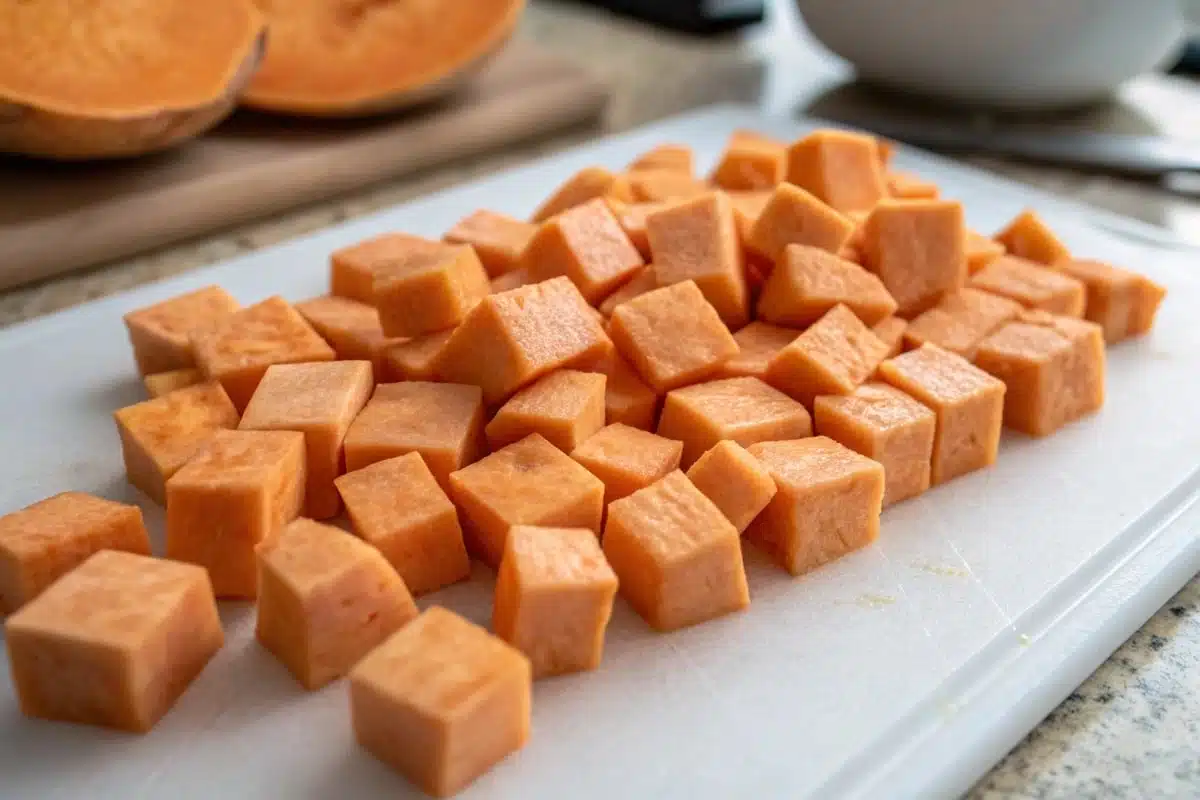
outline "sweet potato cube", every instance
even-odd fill
[[[497,577],[492,627],[497,635],[521,651],[531,660],[534,678],[596,669],[601,662],[605,633],[611,614],[617,588],[617,577],[606,561],[595,533],[589,529],[516,526],[509,533]]]
[[[755,377],[737,377],[696,384],[674,390],[667,395],[658,427],[659,436],[683,442],[682,464],[686,469],[719,441],[729,439],[746,446],[756,442],[802,438],[812,434],[811,418],[804,406],[787,395]]]
[[[1058,238],[1040,216],[1031,210],[1024,210],[1005,227],[993,237],[1004,246],[1010,255],[1045,265],[1051,265],[1070,258],[1070,251]]]
[[[607,377],[605,393],[605,420],[607,424],[620,423],[644,430],[652,430],[656,423],[658,407],[658,395],[644,383],[634,369],[621,357],[614,353],[603,363],[602,370]]]
[[[497,294],[528,285],[535,282],[527,269],[519,266],[518,268],[492,279],[489,283],[489,289],[491,294]]]
[[[925,180],[914,174],[901,171],[891,171],[884,174],[888,197],[903,199],[936,199],[940,193],[937,185]]]
[[[616,175],[601,167],[590,167],[582,170],[571,177],[554,192],[535,212],[531,218],[531,223],[541,223],[562,212],[597,198],[612,196],[622,201],[632,202],[634,198],[624,177]]]
[[[651,256],[646,226],[646,221],[649,215],[670,206],[669,202],[646,202],[626,204],[607,198],[610,209],[628,238],[645,260]]]
[[[333,518],[340,509],[340,502],[333,480],[342,473],[344,464],[343,442],[351,423],[368,401],[373,389],[371,366],[366,360],[340,362],[279,365],[269,367],[238,425],[241,430],[298,431],[305,436],[307,482],[304,507],[304,515],[317,519]]]
[[[446,488],[449,474],[477,460],[484,451],[484,410],[482,394],[477,386],[411,381],[377,386],[372,397],[351,424],[344,440],[345,466],[347,472],[359,470],[376,462],[413,452],[421,454],[440,485]]]
[[[195,454],[217,430],[236,428],[239,420],[238,412],[219,382],[199,384],[172,392],[163,396],[120,409],[113,414],[120,436],[126,472],[129,482],[160,504],[165,504],[165,482]]]
[[[887,348],[855,314],[843,305],[837,305],[774,356],[768,365],[766,381],[811,408],[814,397],[823,394],[848,394],[872,375],[886,354]]]
[[[1083,317],[1086,301],[1086,290],[1083,283],[1058,270],[1036,264],[1016,256],[1005,255],[997,258],[970,278],[969,286],[1013,300],[1026,308],[1044,310],[1052,313],[1076,317]]]
[[[210,286],[127,313],[124,320],[140,374],[146,375],[196,366],[190,335],[193,331],[204,328],[239,309],[238,302],[221,287]]]
[[[473,248],[466,245],[447,245],[444,249],[429,255],[412,258],[376,273],[373,292],[373,303],[378,309],[384,334],[390,337],[413,337],[453,327],[459,324],[476,304],[491,292],[488,276]]]
[[[848,395],[826,395],[815,399],[814,419],[817,432],[883,465],[885,472],[884,507],[920,494],[930,487],[931,462],[936,428],[936,414],[903,392],[885,383],[868,382]]]
[[[501,403],[519,389],[554,369],[590,366],[603,360],[611,353],[612,343],[575,285],[564,276],[490,296],[477,305],[446,343],[434,366],[439,379],[481,387],[485,401],[491,406]]]
[[[428,793],[442,798],[459,792],[509,754],[521,748],[528,739],[531,722],[532,675],[530,662],[522,653],[480,627],[443,608],[434,605],[365,657],[352,671],[349,682],[352,724],[358,744]]]
[[[1044,436],[1054,432],[1064,425],[1100,409],[1104,400],[1105,354],[1103,332],[1098,324],[1069,317],[1046,315],[1040,324],[1025,319],[1009,323],[985,339],[980,345],[975,361],[976,366],[1004,382],[1004,425],[1034,436]]]
[[[840,211],[869,210],[885,197],[887,188],[878,156],[878,148],[875,138],[870,135],[836,130],[818,130],[800,139],[788,149],[787,181],[807,191],[831,207]]]
[[[387,348],[407,340],[400,337],[388,337],[384,335],[378,312],[373,306],[354,300],[334,295],[326,295],[297,303],[294,307],[334,350],[337,359],[348,361],[370,361],[376,378],[382,375],[384,358]]]
[[[732,440],[722,440],[705,452],[686,472],[688,479],[715,504],[740,533],[745,531],[756,516],[763,511],[778,490],[773,478],[744,447]]]
[[[730,139],[711,176],[712,183],[723,189],[745,191],[771,189],[784,180],[787,166],[787,154],[784,145],[769,140],[735,136]]]
[[[857,264],[843,259],[825,250],[801,245],[789,245],[765,284],[758,303],[758,317],[769,322],[803,329],[814,323],[836,305],[843,304],[858,316],[868,327],[896,312],[897,304],[878,277]]]
[[[150,544],[140,509],[136,506],[115,502],[79,492],[64,492],[0,517],[0,614],[12,613],[39,595],[51,584],[100,550],[117,550],[146,555],[150,555]]]
[[[982,269],[996,259],[1004,255],[1006,251],[1004,245],[973,230],[966,229],[965,251],[967,262],[968,273],[972,275]]]
[[[460,221],[442,237],[448,243],[472,246],[490,277],[495,278],[517,269],[520,256],[536,229],[534,225],[493,211],[478,210]]]
[[[885,358],[893,357],[902,351],[904,342],[904,334],[907,330],[908,322],[900,317],[892,316],[886,318],[875,324],[872,328],[872,332],[887,348]]]
[[[145,375],[142,380],[150,398],[157,398],[176,390],[201,383],[205,380],[202,372],[194,367],[173,370]]]
[[[218,431],[203,448],[167,482],[166,557],[207,568],[216,596],[224,598],[253,599],[256,595],[255,547],[275,535],[301,512],[304,499],[305,475],[304,434],[291,431]]]
[[[931,461],[931,481],[936,485],[992,464],[996,458],[1003,416],[1005,384],[960,357],[930,343],[880,364],[879,375],[884,381],[901,390],[932,410],[937,416],[933,453]]]
[[[209,378],[220,382],[239,411],[244,409],[267,368],[274,364],[331,361],[335,360],[335,352],[296,310],[281,298],[276,296],[226,316],[212,326],[191,335],[197,363]]]
[[[745,250],[753,226],[775,192],[773,188],[753,191],[728,191],[724,194],[729,198],[738,232],[740,242]],[[754,253],[748,251],[747,256],[756,257]]]
[[[521,264],[536,282],[563,275],[570,279],[589,303],[597,303],[631,277],[645,262],[616,219],[605,200],[598,198],[565,211],[540,225],[530,240],[521,257]]]
[[[420,455],[415,452],[378,462],[340,477],[335,482],[345,503],[347,514],[357,534],[383,554],[401,576],[410,591],[415,595],[431,592],[467,578],[470,568],[462,532],[455,508]]]
[[[619,305],[636,297],[658,288],[653,265],[646,265],[637,271],[633,277],[605,298],[598,307],[599,311],[606,317],[611,316],[613,310]]]
[[[792,342],[802,331],[798,329],[778,326],[755,320],[733,335],[741,351],[723,363],[715,377],[724,378],[747,376],[765,379],[768,364],[778,351]]]
[[[606,375],[570,370],[558,370],[547,375],[517,393],[504,404],[484,429],[490,448],[495,451],[536,432],[567,454],[605,425],[605,397]]]
[[[872,212],[863,226],[862,252],[864,266],[878,275],[899,306],[899,315],[911,317],[936,304],[944,294],[962,287],[967,279],[963,209],[957,201],[931,200],[883,200]]]
[[[692,149],[684,145],[667,143],[655,147],[638,157],[629,166],[627,171],[632,172],[648,170],[674,170],[691,176],[694,172],[694,157]]]
[[[411,258],[428,256],[445,250],[447,244],[416,236],[400,233],[387,233],[336,251],[331,255],[331,294],[367,303],[373,303],[374,283],[377,274],[403,264]]]
[[[1113,343],[1148,332],[1166,290],[1142,276],[1098,261],[1082,260],[1065,260],[1055,264],[1055,269],[1083,283],[1086,289],[1085,318],[1100,325],[1107,343]]]
[[[634,202],[658,202],[688,199],[709,191],[708,185],[703,181],[695,179],[691,174],[671,169],[657,169],[630,172],[626,177]]]
[[[106,550],[93,555],[8,619],[5,630],[13,683],[21,711],[29,717],[96,725],[136,732],[148,732],[173,705],[222,645],[224,638],[208,576],[202,568],[125,552]]]
[[[259,592],[257,608],[256,637],[306,689],[313,690],[347,674],[366,654],[419,615],[405,582],[377,549],[339,528],[299,518],[258,548]]]
[[[639,614],[656,630],[669,631],[693,625],[748,607],[749,595],[737,529],[727,520],[718,507],[690,482],[684,474],[676,469],[653,484],[609,505],[602,549],[619,580],[620,592]]]
[[[940,302],[909,322],[904,332],[905,344],[912,349],[929,342],[971,360],[974,356],[975,348],[985,337],[1019,314],[1022,309],[1021,304],[1002,296],[966,287],[944,296]]]
[[[758,443],[748,450],[770,473],[777,486],[777,493],[746,530],[746,537],[764,550],[782,567],[793,575],[803,574],[872,543],[878,536],[880,515],[885,484],[884,466],[824,436],[817,436],[800,440]]]
[[[382,355],[382,369],[380,382],[413,381],[431,381],[435,379],[434,366],[441,352],[453,333],[453,328],[393,343],[387,346]]]
[[[614,309],[610,325],[610,334],[620,353],[627,358],[650,387],[660,393],[704,379],[717,371],[723,362],[738,352],[738,345],[716,311],[693,281],[688,280],[638,296]]]
[[[745,325],[749,318],[748,299],[742,252],[730,202],[724,194],[710,192],[690,200],[681,202],[650,215],[646,221],[655,277],[659,286],[668,286],[692,279],[728,327],[735,329]]]
[[[855,226],[850,220],[803,189],[788,183],[780,183],[762,209],[749,232],[745,242],[747,248],[772,263],[778,262],[789,244],[801,244],[837,253],[850,238]]]
[[[460,510],[469,550],[493,569],[499,564],[509,530],[515,525],[529,525],[587,528],[599,534],[603,509],[604,483],[536,432],[450,475],[450,496]]]
[[[651,484],[679,467],[684,444],[624,424],[616,423],[603,428],[585,441],[570,453],[571,457],[604,483],[605,488],[604,501],[606,505]]]

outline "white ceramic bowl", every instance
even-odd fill
[[[1128,79],[1161,65],[1177,51],[1187,30],[1179,0],[795,0],[807,26],[824,45],[853,64],[862,80],[919,94],[975,105],[1012,109],[1042,109],[1080,105],[1103,98]]]

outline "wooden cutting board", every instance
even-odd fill
[[[341,193],[382,180],[552,132],[596,117],[607,102],[607,87],[581,67],[526,42],[514,42],[452,100],[419,111],[372,121],[324,121],[281,118],[245,113],[237,115],[212,133],[173,152],[126,162],[102,164],[53,164],[0,157],[0,290],[113,259]]]

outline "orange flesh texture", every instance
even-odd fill
[[[963,209],[959,202],[936,200],[883,200],[872,212],[863,226],[862,252],[865,266],[878,275],[898,304],[900,316],[912,317],[935,305],[945,293],[961,287],[967,278]]]
[[[598,307],[603,316],[611,316],[613,310],[620,304],[657,288],[657,282],[653,265],[646,265],[637,271],[632,278],[605,298]]]
[[[885,358],[893,357],[902,351],[904,342],[904,334],[909,323],[901,317],[892,316],[882,320],[872,327],[872,332],[887,348]]]
[[[604,199],[596,199],[567,210],[542,224],[535,232],[521,256],[521,263],[535,282],[563,275],[570,279],[589,303],[597,303],[630,278],[645,262],[614,216]]]
[[[405,264],[409,260],[416,257],[425,257],[445,251],[447,244],[403,233],[387,233],[335,251],[331,257],[331,294],[355,300],[369,304],[373,303],[374,280],[376,275]]]
[[[1083,283],[1086,288],[1085,318],[1100,325],[1103,329],[1106,342],[1115,343],[1127,337],[1145,334],[1152,325],[1157,309],[1166,293],[1164,288],[1142,276],[1098,261],[1082,260],[1067,260],[1055,264],[1055,269]]]
[[[782,567],[793,575],[803,574],[873,542],[877,538],[885,482],[883,466],[823,435],[800,440],[760,443],[750,447],[749,451],[770,473],[777,485],[777,494],[746,530],[746,537],[764,550]]]
[[[786,149],[782,144],[765,140],[759,140],[743,137],[732,137],[711,176],[712,183],[723,189],[735,191],[747,191],[772,189],[784,179],[787,164]]]
[[[445,81],[480,61],[502,43],[514,29],[524,7],[524,0],[476,0],[470,3],[411,2],[399,3],[330,3],[325,0],[303,0],[281,3],[270,0],[255,0],[268,18],[271,39],[265,60],[247,90],[245,101],[252,106],[283,111],[320,114],[349,110],[386,108],[391,98]]]
[[[165,482],[200,449],[216,430],[236,428],[240,415],[219,383],[211,382],[184,388],[160,397],[120,409],[114,415],[120,437],[127,475],[130,482],[161,505],[166,501]]]
[[[726,378],[748,376],[765,379],[767,365],[777,352],[792,342],[802,331],[797,329],[778,326],[755,320],[734,334],[734,338],[740,348],[740,352],[723,363],[715,377]]]
[[[176,390],[195,385],[204,381],[204,377],[200,370],[193,368],[180,369],[146,375],[143,379],[143,383],[150,398],[157,398]]]
[[[376,376],[382,374],[384,355],[387,348],[407,340],[401,338],[384,336],[378,311],[371,305],[347,298],[331,295],[327,295],[296,303],[295,308],[300,314],[333,349],[339,360],[362,360],[371,362]]]
[[[1040,216],[1030,210],[1022,212],[1007,226],[995,235],[995,239],[1002,244],[1010,255],[1045,265],[1051,265],[1070,258],[1070,251],[1057,237]]]
[[[611,614],[618,583],[617,577],[606,561],[595,533],[589,529],[514,526],[508,536],[496,583],[492,628],[498,636],[523,652],[530,660],[535,678],[595,669],[602,659],[604,636]]]
[[[21,710],[26,716],[98,725],[136,732],[148,732],[169,709],[222,645],[224,638],[208,578],[202,568],[109,549],[95,554],[7,620],[5,631],[13,681]]]
[[[969,283],[971,287],[1009,298],[1027,308],[1044,310],[1053,313],[1076,317],[1083,316],[1086,304],[1086,289],[1083,283],[1058,270],[1042,266],[1014,256],[1005,255],[997,258],[970,278]]]
[[[410,381],[377,386],[371,398],[351,424],[344,439],[345,467],[349,473],[380,461],[413,452],[421,454],[440,485],[447,487],[449,474],[477,460],[484,451],[484,410],[482,394],[478,386]]]
[[[146,555],[150,555],[150,544],[140,509],[136,506],[119,503],[78,492],[64,492],[0,517],[0,614],[10,614],[36,597],[55,581],[101,550],[117,550]]]
[[[517,268],[498,277],[493,279],[489,283],[490,293],[497,294],[524,286],[534,282],[527,269],[521,268]]]
[[[777,354],[768,364],[767,382],[811,408],[814,397],[824,394],[848,394],[872,375],[886,355],[887,347],[845,306],[838,304]]]
[[[620,423],[644,430],[652,430],[656,424],[659,396],[641,380],[637,373],[625,359],[614,353],[604,362],[602,370],[607,377],[605,396],[605,419],[607,424]]]
[[[688,280],[644,294],[617,307],[611,318],[610,333],[618,349],[650,387],[660,393],[701,380],[715,373],[722,363],[738,352],[737,344],[717,313],[693,281]]]
[[[656,202],[687,199],[709,191],[708,185],[703,181],[693,178],[690,174],[671,169],[658,169],[632,172],[625,176],[634,202]]]
[[[691,148],[684,145],[667,143],[657,146],[638,157],[628,167],[629,172],[648,170],[674,170],[691,176],[694,172],[694,156]]]
[[[258,640],[280,660],[306,689],[314,690],[348,673],[357,662],[392,634],[417,617],[418,611],[404,582],[378,550],[343,530],[302,518],[286,526],[279,535],[259,548],[258,561],[262,584],[259,595],[256,633]]]
[[[679,467],[684,444],[624,424],[616,423],[603,428],[585,441],[569,455],[605,484],[605,504],[611,503],[651,484]]]
[[[413,257],[400,266],[391,267],[375,274],[373,286],[373,302],[379,311],[382,328],[387,336],[417,336],[455,327],[477,303],[490,293],[488,275],[472,247],[465,245],[446,245],[444,249],[434,254]]]
[[[658,427],[659,436],[683,442],[682,465],[688,468],[706,451],[722,440],[733,440],[745,447],[756,442],[804,438],[812,434],[811,418],[805,406],[755,377],[738,377],[696,384],[672,391],[667,395]]]
[[[609,196],[621,201],[630,202],[634,200],[624,179],[600,167],[588,167],[575,174],[551,194],[532,216],[530,222],[541,223],[564,211],[594,199]]]
[[[885,179],[888,196],[903,199],[933,199],[939,197],[939,189],[936,184],[925,180],[916,175],[900,171],[892,171],[885,174]]]
[[[374,387],[370,362],[362,361],[336,362],[271,366],[267,371],[239,423],[241,430],[288,430],[301,432],[305,435],[307,479],[304,515],[316,519],[334,517],[340,509],[340,501],[333,480],[344,471],[343,441],[351,423],[368,401]]]
[[[803,328],[813,324],[838,303],[845,305],[870,327],[897,311],[897,304],[878,277],[860,266],[821,249],[799,245],[789,245],[765,284],[758,303],[758,318],[780,325]]]
[[[282,527],[300,514],[304,501],[305,473],[304,435],[289,431],[239,431],[217,431],[205,446],[167,482],[166,557],[207,568],[217,597],[247,599],[256,597],[255,547],[276,535]]]
[[[190,336],[193,331],[209,326],[240,308],[238,302],[220,287],[210,286],[125,314],[124,320],[140,373],[146,375],[196,366]]]
[[[460,221],[445,234],[444,239],[447,243],[471,245],[491,278],[495,278],[517,269],[520,255],[536,229],[534,225],[494,211],[478,210]]]
[[[936,429],[936,414],[898,389],[883,383],[869,382],[859,387],[850,395],[829,395],[818,397],[815,402],[814,419],[817,432],[883,465],[885,474],[884,507],[920,494],[930,487],[932,454]]]
[[[494,451],[538,432],[552,444],[567,453],[604,426],[606,375],[570,370],[558,370],[547,375],[514,395],[496,414],[485,428],[489,446]]]
[[[119,3],[80,3],[69,0],[41,0],[35,3],[0,3],[0,99],[72,116],[112,119],[154,116],[162,112],[195,109],[220,100],[259,42],[264,21],[251,4],[237,0],[219,0],[201,4],[185,1],[136,0]]]
[[[763,257],[749,248],[750,235],[754,225],[773,195],[773,189],[747,192],[729,191],[725,193],[729,199],[743,252],[748,279],[763,277],[770,271],[771,264],[765,261]],[[761,284],[761,280],[755,280],[752,285],[756,286]]]
[[[730,202],[722,193],[709,193],[688,201],[679,203],[650,215],[646,222],[656,282],[660,286],[668,286],[687,280],[693,280],[726,325],[732,329],[740,328],[749,321],[748,297],[744,272],[742,251]]]
[[[432,381],[434,377],[434,365],[441,352],[453,333],[453,328],[399,342],[389,345],[382,353],[382,381]]]
[[[976,346],[988,335],[1019,314],[1023,308],[1020,304],[1008,298],[971,288],[963,288],[944,296],[937,305],[913,319],[904,330],[904,342],[911,349],[929,342],[969,359],[973,358]]]
[[[746,449],[734,441],[725,440],[719,442],[703,454],[686,472],[688,479],[715,504],[740,533],[745,531],[754,518],[767,506],[778,490],[773,478]]]
[[[996,458],[1003,415],[1005,384],[960,357],[929,343],[922,347],[884,362],[878,371],[881,379],[904,392],[935,412],[937,419],[931,469],[931,481],[935,485],[992,464]]]
[[[967,228],[965,250],[969,275],[973,275],[997,258],[1005,254],[1006,250],[1004,245],[973,230]]]
[[[850,238],[855,226],[849,219],[808,192],[789,183],[783,183],[778,185],[755,221],[746,240],[746,246],[755,253],[773,263],[779,260],[788,244],[802,244],[837,253]]]
[[[509,529],[515,525],[585,527],[599,534],[603,509],[604,483],[538,434],[533,434],[450,475],[450,495],[459,509],[470,552],[493,568],[499,565]]]
[[[393,635],[361,661],[350,674],[350,700],[352,725],[359,744],[429,794],[442,797],[457,793],[527,741],[531,723],[532,670],[528,658],[502,640],[444,608],[433,606]]]
[[[670,206],[671,202],[663,202],[623,203],[605,198],[613,214],[626,235],[645,260],[651,256],[646,226],[647,217],[651,214]]]
[[[875,138],[868,135],[827,129],[809,134],[790,146],[788,152],[787,181],[805,190],[838,211],[870,210],[886,195],[886,187],[878,156],[878,148]]]

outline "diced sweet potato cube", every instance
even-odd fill
[[[722,513],[682,472],[675,470],[653,484],[609,505],[602,550],[620,581],[620,592],[639,614],[656,630],[669,631],[696,624],[748,607],[749,597],[738,532]]]
[[[148,394],[152,398],[160,397],[173,391],[200,383],[205,380],[202,372],[195,368],[184,368],[145,375],[142,379]]]
[[[493,279],[489,282],[490,294],[497,294],[524,286],[535,282],[527,269],[523,268],[517,268],[498,277]]]
[[[687,471],[687,478],[717,506],[740,533],[745,531],[754,518],[765,509],[778,490],[774,480],[761,464],[743,447],[735,441],[722,440],[704,453]]]
[[[645,260],[650,258],[649,242],[646,229],[646,220],[649,215],[669,206],[669,202],[646,202],[626,204],[606,198],[611,211],[628,238]]]
[[[944,296],[940,302],[909,322],[904,332],[905,344],[912,349],[929,342],[969,359],[973,359],[976,346],[988,335],[1019,314],[1022,309],[1021,304],[1002,296],[966,287]]]
[[[931,481],[936,485],[992,464],[996,458],[1003,416],[1005,384],[960,357],[930,343],[880,364],[879,375],[884,381],[898,388],[935,412],[937,419],[931,467]]]
[[[653,265],[646,265],[637,271],[633,277],[605,298],[598,307],[603,316],[610,316],[613,310],[619,305],[627,301],[657,288],[657,282]]]
[[[666,143],[655,147],[638,157],[629,166],[627,171],[632,172],[647,170],[673,170],[690,175],[694,174],[694,158],[692,150],[688,146],[679,144]]]
[[[255,546],[274,536],[301,512],[304,499],[305,475],[304,435],[294,431],[217,431],[205,447],[167,481],[166,552],[169,558],[207,568],[217,597],[247,599],[256,597]]]
[[[1134,306],[1130,316],[1130,333],[1135,336],[1139,336],[1147,334],[1153,326],[1159,308],[1166,295],[1166,288],[1143,276],[1139,276]]]
[[[209,378],[220,382],[239,411],[245,408],[267,368],[273,364],[330,361],[335,359],[335,352],[296,310],[283,299],[276,296],[226,316],[209,328],[193,333],[192,340],[197,363]]]
[[[857,264],[842,259],[826,250],[800,245],[789,245],[765,284],[758,303],[758,314],[761,319],[781,325],[803,328],[813,324],[837,304],[844,304],[869,327],[896,312],[897,304],[878,277]]]
[[[317,520],[334,517],[340,509],[340,501],[333,481],[344,469],[343,442],[351,423],[367,403],[374,387],[370,363],[363,361],[278,365],[269,367],[238,425],[241,430],[284,430],[301,432],[305,436],[307,481],[304,514]]]
[[[620,353],[627,358],[650,387],[660,393],[703,379],[715,373],[722,363],[738,352],[738,345],[716,311],[693,281],[689,280],[644,294],[617,307],[611,318],[610,333]]]
[[[589,438],[571,452],[570,456],[605,484],[604,500],[606,505],[647,486],[678,468],[684,444],[616,422],[604,428]]]
[[[970,278],[969,285],[973,288],[1011,299],[1027,308],[1044,310],[1053,313],[1076,317],[1082,317],[1086,302],[1086,290],[1083,283],[1062,272],[1013,256],[1006,255],[997,258]]]
[[[778,262],[789,244],[801,244],[837,253],[849,239],[855,227],[853,222],[806,191],[789,183],[783,183],[778,185],[756,219],[745,242],[747,248],[773,263]]]
[[[404,582],[379,550],[340,529],[301,518],[286,526],[278,535],[258,548],[259,589],[256,635],[306,689],[315,690],[346,674],[367,654],[396,631],[417,617],[418,611]]]
[[[755,377],[738,377],[697,384],[674,390],[667,395],[658,427],[658,435],[683,442],[682,465],[688,468],[705,452],[721,440],[733,440],[744,446],[757,442],[801,438],[812,434],[811,417],[803,405]]]
[[[531,723],[532,670],[529,660],[519,651],[478,626],[441,607],[432,606],[365,657],[349,675],[351,717],[357,743],[429,794],[442,797],[456,794],[527,741]]]
[[[505,274],[517,269],[519,257],[536,229],[534,225],[493,211],[478,210],[460,221],[445,234],[444,241],[454,244],[471,245],[491,279]]]
[[[377,378],[383,374],[385,353],[388,347],[408,341],[399,337],[388,337],[384,335],[378,312],[373,306],[354,300],[334,295],[327,295],[296,303],[295,308],[332,348],[339,360],[371,362],[374,374]]]
[[[899,315],[911,317],[936,304],[944,294],[962,287],[967,279],[963,209],[957,201],[929,200],[883,200],[872,212],[863,226],[862,253],[865,267],[878,275],[899,306]]]
[[[1082,260],[1065,260],[1055,264],[1055,269],[1083,283],[1086,289],[1086,306],[1084,314],[1085,318],[1102,326],[1106,342],[1111,344],[1132,336],[1143,334],[1151,328],[1158,307],[1165,295],[1164,289],[1143,276],[1098,261]]]
[[[521,264],[536,282],[563,275],[570,279],[589,303],[597,303],[633,275],[645,262],[616,219],[605,201],[598,198],[565,211],[540,225],[521,256]]]
[[[875,138],[869,135],[836,130],[820,130],[803,137],[788,149],[787,181],[807,191],[831,207],[840,211],[871,209],[886,195],[886,187],[878,156],[878,146]]]
[[[784,180],[787,166],[786,148],[782,144],[767,140],[733,136],[713,171],[711,179],[716,186],[728,190],[756,190],[771,189]]]
[[[208,576],[202,568],[125,552],[107,550],[96,553],[7,620],[5,634],[15,691],[22,713],[30,717],[103,726],[134,732],[148,732],[172,706],[223,644],[224,638]]]
[[[621,357],[614,353],[603,364],[602,370],[607,377],[605,393],[605,419],[607,424],[620,423],[644,430],[652,430],[656,424],[658,404],[658,395],[642,381],[635,370]]]
[[[936,199],[939,195],[939,189],[937,185],[925,180],[914,174],[901,171],[891,171],[884,174],[888,196],[903,199]]]
[[[802,331],[797,329],[778,326],[763,322],[757,321],[749,324],[733,335],[741,351],[729,359],[719,369],[716,377],[725,378],[748,376],[765,379],[768,364],[778,351],[792,342]]]
[[[136,506],[115,502],[79,492],[64,492],[0,517],[0,614],[12,613],[39,595],[51,584],[100,550],[117,550],[150,555],[150,544],[140,509]]]
[[[884,466],[823,435],[800,440],[758,443],[748,450],[770,472],[778,490],[768,505],[748,527],[745,537],[762,548],[782,567],[793,575],[803,574],[872,543],[878,536],[880,514],[885,483]]]
[[[1002,230],[993,237],[1002,244],[1010,255],[1045,265],[1051,265],[1070,258],[1070,252],[1047,225],[1041,217],[1031,210],[1024,210]]]
[[[434,366],[441,352],[455,330],[449,329],[401,341],[388,345],[382,354],[382,378],[380,382],[413,381],[431,381],[435,379]]]
[[[967,229],[966,233],[965,250],[968,272],[971,276],[985,267],[997,258],[1004,255],[1006,251],[1004,245],[973,230]]]
[[[872,375],[886,355],[887,347],[845,305],[838,305],[778,352],[768,365],[766,381],[811,408],[814,397],[823,394],[848,394]]]
[[[605,397],[606,375],[570,370],[558,370],[547,375],[517,393],[504,404],[484,429],[491,450],[497,450],[537,432],[567,454],[605,425]]]
[[[631,172],[626,177],[634,202],[659,202],[673,200],[683,200],[708,192],[709,188],[705,182],[694,178],[691,174],[671,169],[657,169]]]
[[[1047,315],[1041,324],[1023,320],[1008,323],[983,341],[976,356],[975,365],[1003,381],[1006,387],[1004,399],[1004,422],[1007,426],[1034,436],[1049,435],[1064,425],[1100,409],[1104,400],[1105,355],[1103,332],[1099,325],[1069,317]]]
[[[893,357],[902,351],[904,337],[908,324],[903,318],[892,316],[886,318],[875,324],[872,328],[872,332],[887,348],[885,358]]]
[[[535,678],[595,669],[601,662],[605,633],[611,614],[617,588],[617,577],[606,561],[595,533],[589,529],[514,526],[508,536],[496,583],[492,628],[497,635],[524,653],[530,659]]]
[[[219,383],[211,382],[187,387],[157,398],[120,409],[113,414],[121,440],[124,462],[129,482],[160,504],[165,504],[165,482],[196,453],[217,430],[236,428],[239,420],[238,412]]]
[[[646,223],[652,256],[654,275],[659,286],[669,286],[689,279],[694,282],[728,327],[735,329],[745,325],[749,318],[748,298],[744,272],[742,252],[730,202],[723,193],[708,193],[687,201],[678,203],[649,216]]]
[[[564,211],[594,199],[610,195],[625,202],[632,202],[634,198],[624,176],[618,176],[601,167],[590,167],[582,170],[571,177],[554,192],[532,215],[531,222],[540,223]]]
[[[501,403],[519,389],[552,370],[565,367],[586,367],[600,362],[611,353],[612,343],[575,285],[564,276],[490,296],[476,306],[447,342],[435,364],[435,372],[440,379],[482,387],[484,400],[490,405]]]
[[[408,259],[401,265],[393,265],[375,274],[373,301],[378,310],[384,334],[390,337],[411,337],[447,329],[459,324],[476,304],[491,292],[488,276],[473,248],[466,245],[446,245],[444,249],[433,254]]]
[[[446,244],[416,236],[400,233],[388,233],[336,251],[331,255],[331,294],[367,303],[373,303],[374,282],[376,274],[403,264],[412,257],[426,256],[440,252],[446,248]]]
[[[930,487],[931,464],[936,428],[936,414],[903,392],[885,383],[869,382],[859,387],[851,395],[829,395],[818,397],[815,402],[814,419],[817,432],[883,465],[885,473],[884,507],[920,494]]]
[[[196,366],[190,335],[194,331],[206,327],[239,309],[238,302],[221,287],[210,286],[125,314],[124,320],[140,373],[146,375]]]
[[[880,137],[874,137],[876,146],[877,156],[883,170],[887,170],[894,156],[896,147],[895,143],[887,139]]]
[[[603,509],[604,483],[537,433],[524,438],[450,475],[450,495],[460,510],[469,550],[494,569],[499,564],[509,530],[514,525],[585,527],[599,534]]]

